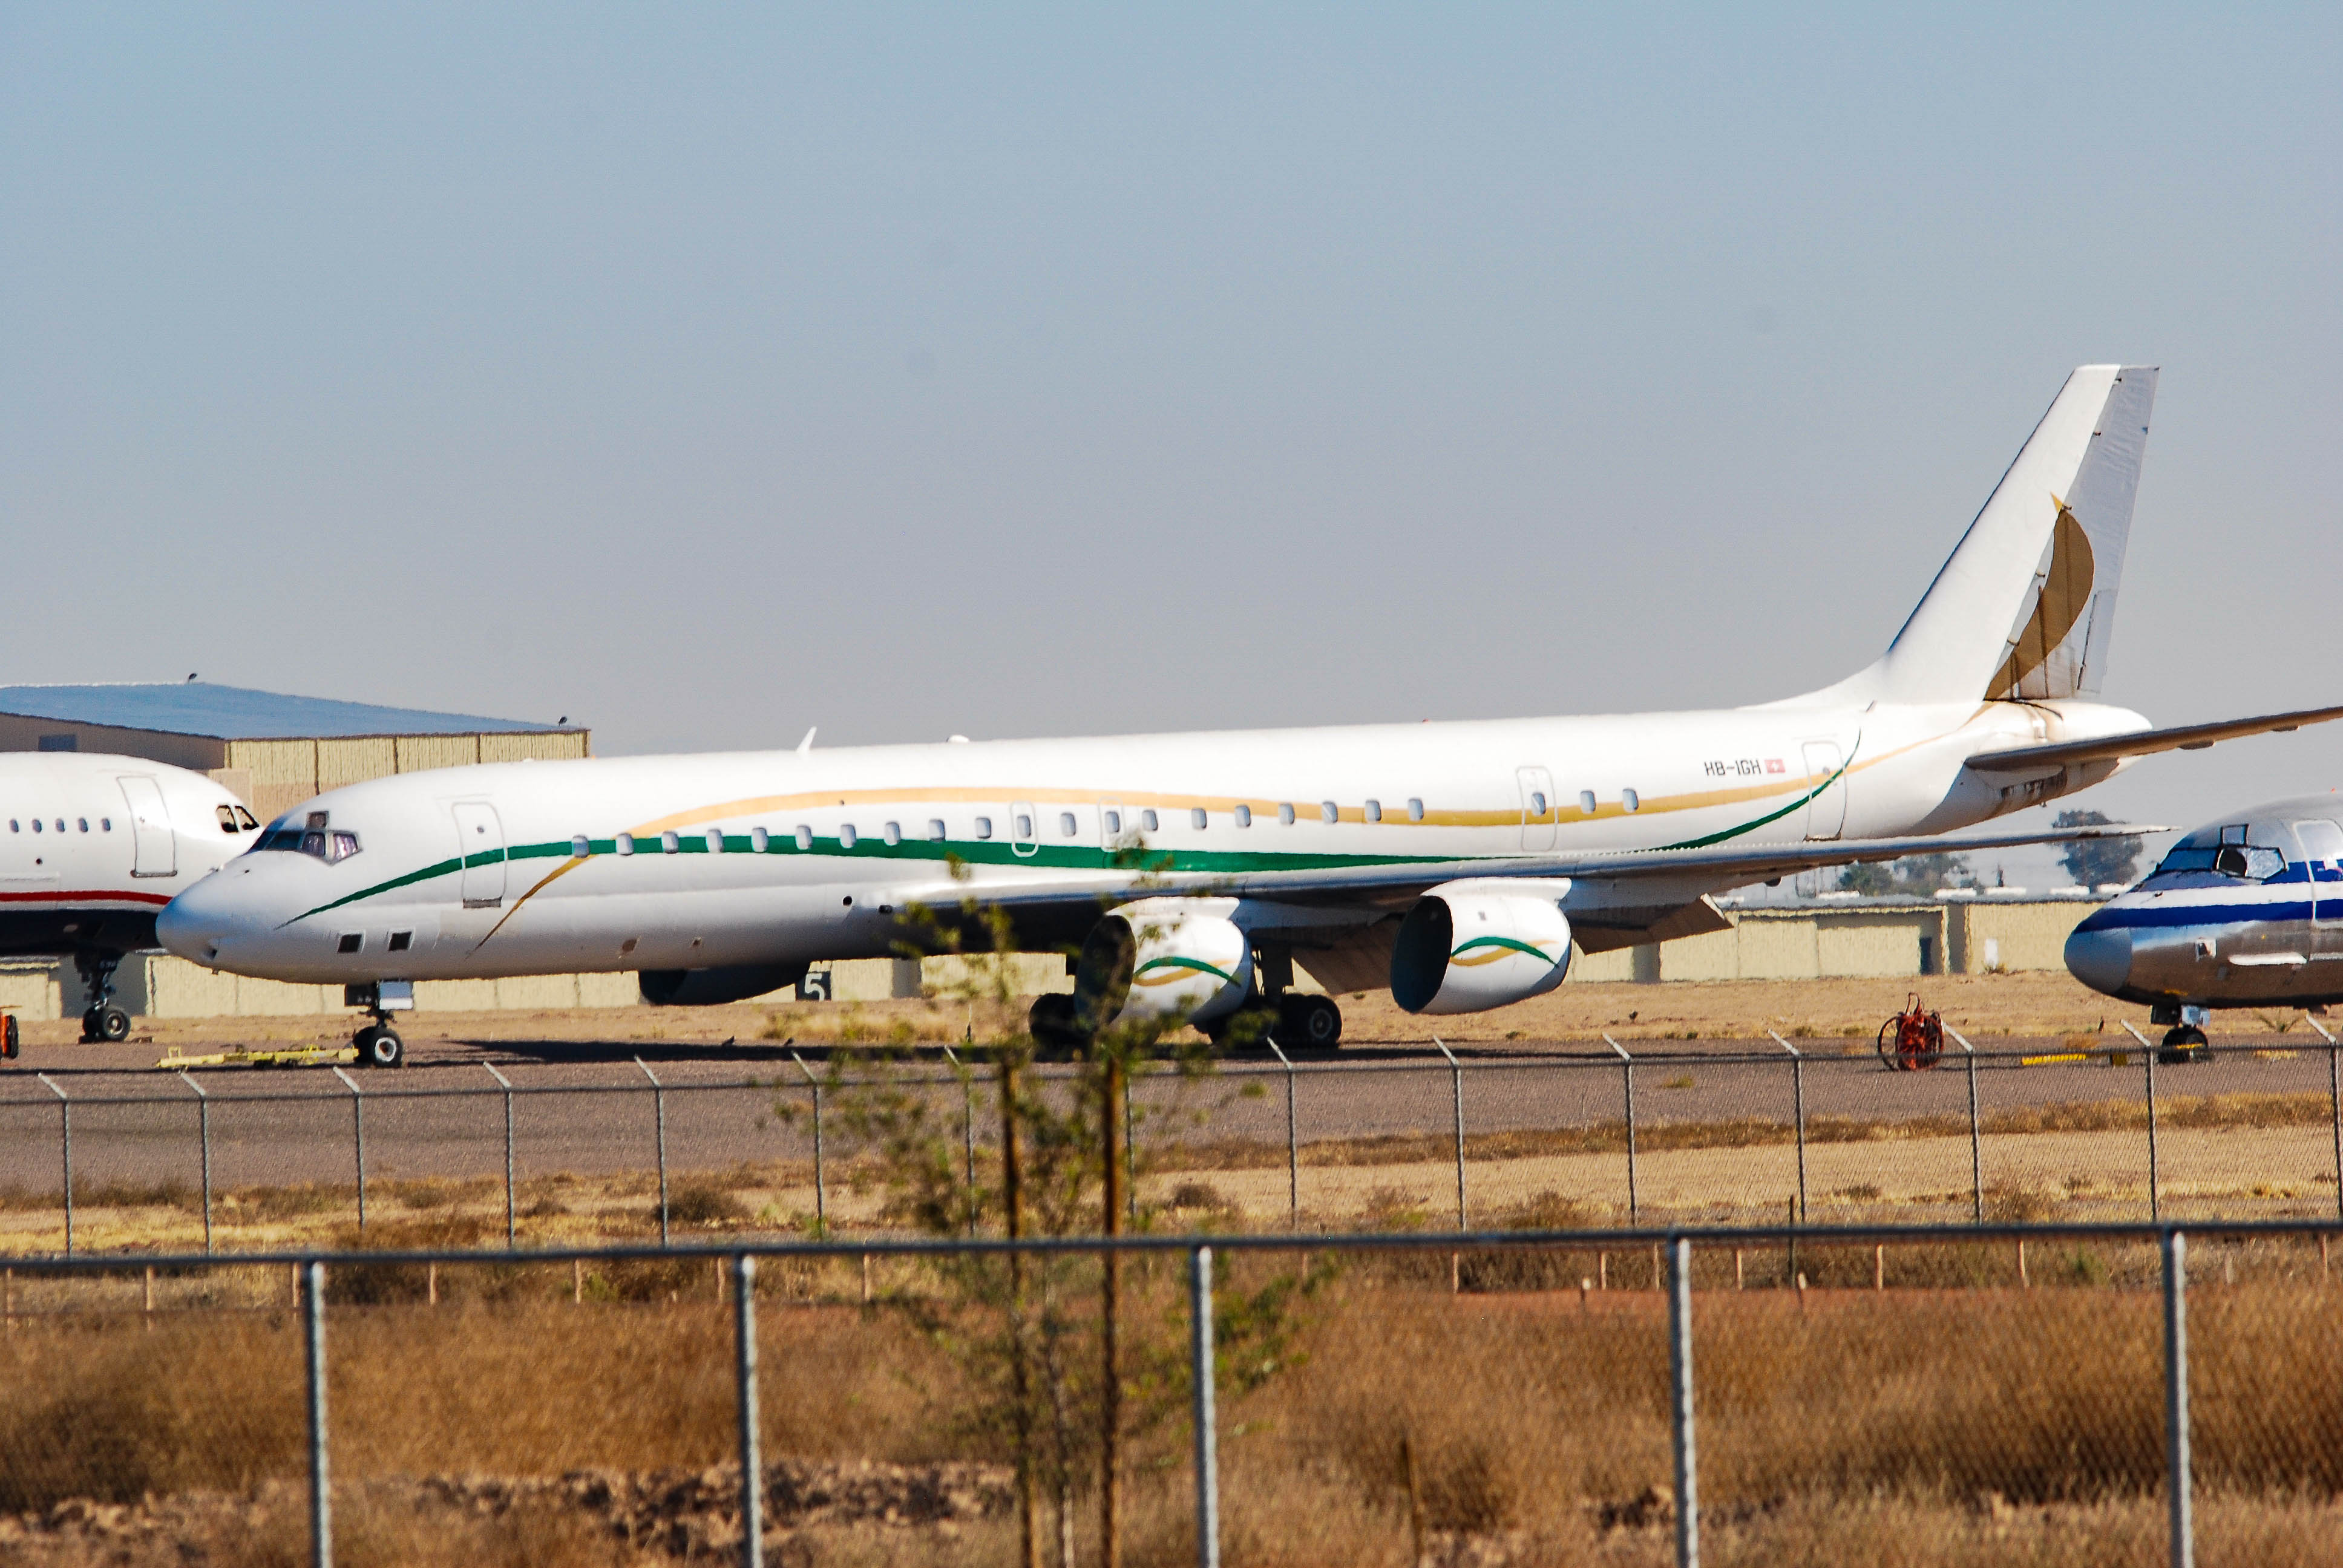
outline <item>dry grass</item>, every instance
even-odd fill
[[[1718,1561],[1764,1563],[2148,1562],[2160,1549],[2159,1306],[2153,1292],[2065,1277],[2065,1290],[1733,1291],[1724,1255],[1709,1255],[1695,1313],[1704,1500]],[[1662,1311],[1646,1291],[1448,1292],[1445,1260],[1396,1255],[1344,1264],[1312,1296],[1283,1372],[1223,1402],[1225,1489],[1232,1563],[1403,1563],[1410,1535],[1407,1450],[1425,1527],[1472,1536],[1521,1562],[1664,1562],[1664,1504],[1648,1495],[1669,1476]],[[584,1307],[567,1302],[567,1270],[443,1270],[440,1306],[343,1279],[331,1327],[337,1475],[354,1487],[397,1475],[698,1468],[723,1461],[733,1445],[729,1322],[706,1275],[683,1265],[666,1301],[649,1274],[599,1282]],[[302,1473],[298,1326],[291,1312],[192,1314],[161,1322],[23,1321],[0,1343],[0,1512],[37,1511],[72,1495],[123,1502],[209,1489],[240,1493]],[[2343,1352],[2343,1290],[2256,1282],[2198,1286],[2191,1304],[2194,1429],[2208,1562],[2217,1547],[2257,1562],[2331,1562],[2343,1543],[2343,1386],[2328,1374]],[[969,1421],[955,1365],[900,1312],[783,1303],[790,1285],[778,1281],[763,1321],[768,1454],[844,1460],[1005,1459],[990,1427]],[[602,1548],[558,1521],[423,1523],[357,1495],[345,1513],[354,1562],[592,1561]],[[1183,1435],[1173,1422],[1136,1444],[1133,1563],[1176,1562],[1187,1553]],[[988,1524],[951,1539],[843,1534],[818,1561],[1001,1561],[1008,1534]],[[1178,1339],[1176,1271],[1139,1270],[1132,1314],[1141,1342]],[[1486,1258],[1467,1260],[1467,1285],[1567,1280],[1579,1261],[1516,1259],[1509,1280]],[[215,1562],[276,1562],[297,1539],[272,1527]],[[1143,1399],[1179,1402],[1160,1365],[1137,1354]],[[1278,1260],[1232,1259],[1232,1292],[1262,1282]],[[1868,1249],[1802,1261],[1817,1277],[1869,1263]],[[1641,1258],[1613,1259],[1615,1285]]]

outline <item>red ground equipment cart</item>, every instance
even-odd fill
[[[1944,1050],[1944,1031],[1940,1013],[1926,1010],[1916,993],[1908,993],[1906,1010],[1884,1022],[1877,1036],[1876,1048],[1881,1060],[1895,1070],[1909,1071],[1933,1069],[1937,1063]]]

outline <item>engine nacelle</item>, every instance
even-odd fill
[[[648,1004],[661,1006],[709,1006],[729,1004],[798,984],[809,967],[804,962],[732,966],[691,970],[639,971],[639,991]]]
[[[1193,1022],[1210,1021],[1237,1011],[1252,990],[1252,957],[1249,937],[1229,918],[1238,904],[1236,900],[1163,898],[1134,901],[1105,915],[1086,938],[1078,959],[1075,990],[1076,1017],[1089,1029],[1142,1019],[1176,1018]]]
[[[1426,891],[1403,920],[1393,949],[1391,978],[1393,1000],[1412,1014],[1454,1014],[1485,1010],[1547,993],[1563,982],[1571,959],[1571,927],[1560,906],[1570,882],[1493,879],[1447,883]]]

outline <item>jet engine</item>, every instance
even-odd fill
[[[1176,1018],[1201,1024],[1236,1012],[1252,989],[1252,958],[1249,938],[1228,916],[1237,908],[1235,899],[1166,899],[1141,900],[1110,912],[1089,933],[1078,957],[1074,999],[1076,1019],[1091,1029],[1138,1019]]]
[[[1569,882],[1488,879],[1442,884],[1423,895],[1403,920],[1393,949],[1391,979],[1393,1000],[1411,1014],[1455,1014],[1485,1010],[1547,993],[1564,980],[1571,956],[1571,930],[1560,904]]]
[[[661,1006],[714,1006],[736,1002],[798,984],[808,970],[806,962],[729,966],[693,970],[644,970],[639,976],[641,995],[648,1004]]]

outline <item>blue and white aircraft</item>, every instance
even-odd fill
[[[2343,1000],[2343,795],[2328,794],[2278,800],[2237,812],[2192,831],[2177,843],[2150,876],[2086,919],[2069,938],[2064,955],[2070,971],[2087,985],[2111,997],[2150,1005],[2153,1022],[2171,1026],[2162,1043],[2175,1050],[2204,1047],[2210,1010],[2223,1008],[2315,1007]]]

